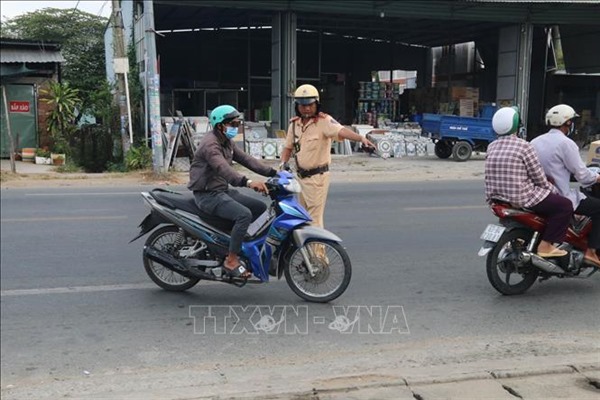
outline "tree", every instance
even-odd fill
[[[79,91],[70,87],[68,83],[50,82],[48,90],[41,90],[40,92],[43,97],[42,101],[46,102],[51,108],[48,114],[48,130],[51,134],[54,144],[54,150],[58,152],[64,153],[68,152],[73,133],[76,129],[74,122],[76,114],[76,109],[80,100],[78,96]]]
[[[2,37],[53,42],[61,44],[61,51],[66,60],[62,73],[62,79],[70,83],[71,87],[78,90],[83,111],[89,110],[92,106],[92,93],[102,86],[106,80],[104,42],[104,31],[108,21],[106,18],[97,16],[75,9],[44,8],[44,9],[19,15],[2,23],[0,33]]]

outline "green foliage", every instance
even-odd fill
[[[152,150],[144,145],[138,146],[131,146],[129,150],[125,156],[125,165],[127,170],[131,171],[135,170],[148,169],[152,167]]]
[[[46,148],[37,148],[35,154],[37,157],[50,158],[51,154],[51,152]]]
[[[132,126],[134,132],[144,132],[144,117],[143,113],[144,91],[142,84],[138,78],[140,74],[140,69],[139,64],[136,63],[136,53],[134,41],[132,36],[128,49],[129,71],[129,80],[128,78],[132,118]]]
[[[73,150],[72,159],[87,172],[101,172],[105,170],[110,162],[114,162],[113,149],[113,138],[108,125],[85,125],[74,134],[72,150]]]
[[[68,161],[64,164],[56,167],[54,171],[61,173],[77,173],[82,172],[81,168],[75,164],[69,161]]]
[[[50,106],[47,116],[48,130],[54,142],[53,148],[54,152],[69,153],[69,143],[76,128],[75,121],[76,113],[76,109],[80,102],[78,95],[79,91],[70,87],[68,83],[49,82],[48,89],[43,89],[39,91],[42,96],[41,100]]]
[[[2,22],[0,34],[3,37],[61,43],[61,51],[66,61],[62,68],[63,79],[71,83],[72,87],[79,89],[81,94],[81,107],[84,112],[91,106],[91,95],[105,80],[104,30],[107,23],[107,19],[75,9],[44,8],[36,11],[23,14]]]
[[[91,104],[89,110],[96,117],[97,123],[104,125],[110,128],[118,128],[118,126],[113,126],[119,114],[119,109],[117,104],[115,104],[112,92],[113,88],[105,78],[90,95]]]
[[[109,172],[127,172],[127,169],[123,163],[116,163],[108,162],[106,170]]]

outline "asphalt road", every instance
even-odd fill
[[[433,183],[333,184],[331,189],[325,221],[327,227],[343,238],[353,264],[353,277],[348,291],[332,304],[309,304],[294,295],[284,281],[238,288],[204,281],[186,293],[168,293],[155,286],[145,274],[141,260],[142,240],[129,244],[147,210],[138,192],[149,187],[16,189],[1,191],[1,315],[2,389],[85,377],[136,371],[165,371],[199,367],[214,369],[237,362],[250,366],[297,358],[299,371],[308,360],[335,358],[338,354],[355,352],[377,354],[384,360],[387,349],[403,347],[405,356],[399,362],[414,366],[437,365],[479,357],[504,358],[516,355],[565,355],[598,351],[600,280],[595,276],[586,280],[552,280],[535,284],[524,296],[502,297],[487,282],[484,259],[477,256],[480,232],[495,219],[484,204],[481,180]],[[254,329],[256,305],[283,319],[279,331],[269,332]],[[344,331],[332,325],[341,315],[357,323]],[[240,316],[238,326],[224,316]],[[207,311],[218,318],[204,319]]]

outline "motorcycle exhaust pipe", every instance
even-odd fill
[[[143,252],[144,256],[151,260],[160,264],[166,268],[171,270],[185,277],[192,279],[216,280],[215,276],[194,268],[190,268],[170,254],[150,247],[145,247]]]
[[[552,274],[564,274],[565,270],[558,265],[544,258],[537,255],[538,254],[528,253],[529,256],[534,266],[535,266],[545,272]]]

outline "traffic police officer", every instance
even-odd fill
[[[313,220],[313,226],[324,227],[323,219],[326,200],[330,183],[329,168],[331,161],[331,141],[347,139],[361,143],[366,147],[375,147],[370,141],[340,124],[329,115],[320,111],[319,92],[313,85],[305,84],[298,87],[294,94],[296,117],[292,118],[288,127],[285,145],[281,157],[283,167],[287,166],[290,158],[294,155],[297,173],[302,189],[299,198],[300,203],[308,212]]]

